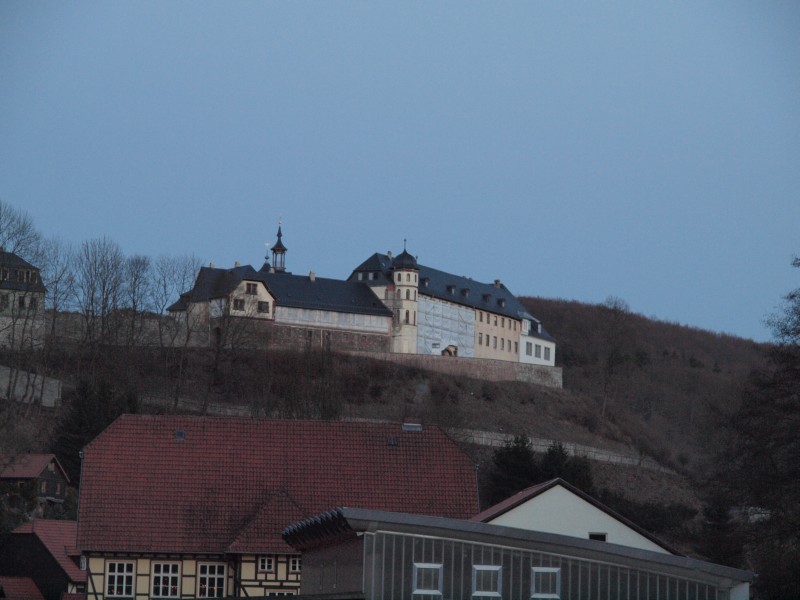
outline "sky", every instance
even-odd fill
[[[3,1],[0,5],[0,200],[29,214],[42,234],[76,244],[104,236],[116,241],[127,255],[197,255],[204,263],[260,265],[281,221],[289,271],[342,279],[373,253],[407,249],[424,265],[487,282],[499,279],[515,294],[601,303],[611,296],[625,300],[633,312],[663,320],[762,341],[772,338],[763,321],[800,282],[790,260],[800,253],[800,3],[787,1],[563,2],[299,2]]]

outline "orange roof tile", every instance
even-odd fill
[[[3,593],[1,597],[10,600],[44,600],[43,596],[31,578],[24,577],[0,576],[0,589]]]
[[[445,434],[436,427],[426,427],[421,431],[403,431],[401,424],[309,421],[278,421],[206,417],[123,415],[84,449],[77,545],[85,551],[200,552],[293,552],[280,537],[283,527],[336,505],[467,519],[477,511],[477,487],[473,461]]]

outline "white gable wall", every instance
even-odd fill
[[[605,533],[607,542],[662,553],[669,554],[669,552],[610,515],[559,485],[557,485],[488,522],[494,524],[528,530],[565,535],[585,539],[589,539],[589,533]]]

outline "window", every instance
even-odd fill
[[[533,567],[531,579],[531,598],[539,598],[560,599],[560,568]]]
[[[413,572],[413,595],[434,595],[441,596],[443,587],[443,567],[441,564],[427,563],[414,563]]]
[[[501,318],[501,327],[504,328],[505,328],[505,318]]]
[[[409,282],[410,282],[410,275],[408,272],[406,275],[406,281]]]
[[[257,304],[257,311],[260,313],[269,313],[270,308],[269,303],[270,302],[263,301],[259,301]]]
[[[361,281],[363,278],[363,273],[359,272],[357,275],[357,280]]]
[[[494,318],[494,326],[497,326],[498,322],[498,320],[496,316]]]
[[[483,333],[479,333],[478,336],[478,345],[483,345]]]
[[[234,299],[233,304],[233,309],[237,311],[244,311],[245,307],[245,304],[244,299]]]
[[[35,297],[31,297],[29,303],[29,309],[34,310],[38,309],[37,308],[37,298]]]
[[[40,492],[43,494],[45,494],[47,490],[47,483],[46,481],[42,481],[40,487]]]
[[[225,565],[220,563],[199,563],[198,580],[198,597],[207,598],[220,598],[225,596]]]
[[[267,572],[269,573],[274,572],[275,564],[275,560],[273,556],[260,556],[259,559],[258,570],[261,572]]]
[[[290,557],[289,562],[289,573],[300,573],[301,569],[301,557]]]
[[[479,311],[479,321],[482,322],[483,322],[484,318],[483,320],[483,313]]]
[[[24,296],[20,296],[18,299],[18,304],[19,308],[25,308],[25,298]]]
[[[405,298],[406,300],[410,300],[410,291],[408,288],[406,291]]]
[[[107,562],[106,581],[105,589],[107,597],[133,597],[134,562]]]
[[[62,490],[61,489],[61,483],[59,482],[57,482],[56,487],[56,495],[60,495]]]
[[[408,310],[406,310],[405,313],[405,324],[409,324],[410,322],[410,314]]]
[[[514,353],[517,354],[519,353],[518,346],[518,342],[515,341],[514,344]]]
[[[502,567],[498,565],[473,565],[472,570],[472,597],[493,597],[498,598],[502,596]]]
[[[255,283],[246,283],[246,293],[249,295],[256,295],[257,293],[257,284]]]
[[[9,298],[8,294],[0,294],[0,310],[5,310],[8,308],[9,304]]]
[[[154,598],[176,598],[180,596],[179,579],[180,581],[180,567],[179,563],[168,563],[154,562],[152,565],[152,585],[151,596]]]
[[[544,350],[544,359],[549,361],[550,359],[551,350],[549,347],[545,347]]]
[[[528,356],[532,356],[533,346],[534,345],[530,342],[526,342],[526,355]]]
[[[607,534],[605,533],[589,533],[588,536],[590,540],[593,540],[605,542],[607,541]]]
[[[540,344],[536,344],[535,347],[535,357],[537,358],[541,358],[542,352],[542,347]]]
[[[493,348],[496,349],[497,347],[497,336],[493,336]]]
[[[501,338],[501,348],[500,346],[501,351],[505,349],[505,339],[503,338]]]

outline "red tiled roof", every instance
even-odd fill
[[[9,463],[0,473],[0,479],[25,479],[38,478],[50,462],[54,461],[57,466],[67,480],[67,476],[54,454],[22,454],[10,459]],[[4,464],[6,460],[0,460],[0,464]]]
[[[0,597],[10,600],[44,600],[44,598],[32,579],[25,577],[0,576],[0,589],[3,593]]]
[[[86,575],[71,558],[69,558],[76,543],[77,525],[76,521],[60,520],[37,519],[18,526],[12,533],[18,535],[28,534],[36,535],[65,572],[72,582],[86,582]]]
[[[440,429],[428,426],[421,431],[403,431],[400,424],[309,421],[276,421],[205,417],[123,415],[84,449],[77,545],[85,551],[200,552],[292,552],[279,535],[286,525],[336,506],[345,506],[467,519],[477,510],[477,487],[473,461]]]

